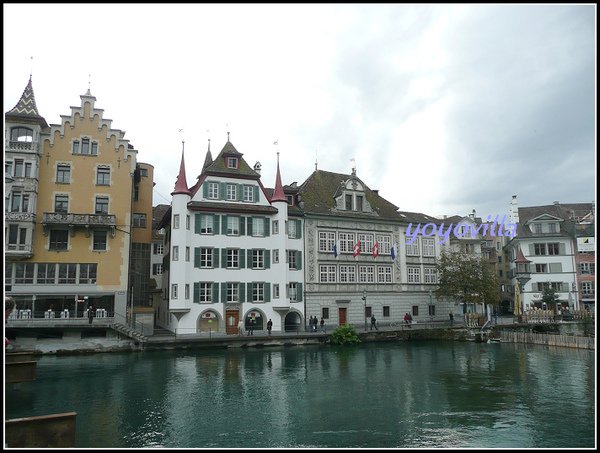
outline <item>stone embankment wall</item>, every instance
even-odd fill
[[[537,344],[552,346],[566,347],[588,349],[595,350],[595,338],[593,337],[574,335],[566,335],[546,333],[525,332],[502,330],[500,333],[500,342],[524,343]]]

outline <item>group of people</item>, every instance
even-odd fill
[[[405,324],[407,324],[409,328],[411,328],[412,320],[412,316],[410,313],[406,312],[403,319],[404,319]]]
[[[325,329],[325,322],[323,317],[321,317],[320,323],[317,316],[311,316],[309,319],[309,327],[310,331],[315,332],[317,332],[319,324],[320,324],[321,329],[324,333]]]

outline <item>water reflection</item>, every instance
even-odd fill
[[[8,386],[5,402],[7,418],[71,411],[77,411],[77,447],[127,447],[216,448],[239,447],[378,447],[461,448],[594,447],[595,389],[594,352],[503,344],[415,342],[340,348],[324,346],[248,350],[170,351],[64,357],[44,357],[39,360],[36,381]],[[560,423],[557,417],[578,423]]]

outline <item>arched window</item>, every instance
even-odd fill
[[[22,127],[16,127],[11,129],[11,141],[23,142],[27,142],[29,143],[33,142],[33,132],[31,129]]]

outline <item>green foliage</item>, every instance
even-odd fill
[[[542,294],[542,302],[547,304],[548,307],[557,303],[558,302],[560,297],[553,288],[548,286],[543,289]]]
[[[342,345],[353,344],[357,344],[362,342],[355,331],[353,326],[348,324],[338,326],[332,333],[331,336],[331,340],[333,344]]]
[[[435,293],[437,299],[445,297],[463,302],[463,311],[466,312],[467,304],[474,303],[498,305],[500,300],[498,289],[499,285],[493,267],[485,259],[459,252],[443,252],[436,266],[439,282],[439,286]]]
[[[582,320],[583,334],[586,336],[590,336],[595,333],[595,329],[594,320],[590,314],[586,313],[583,317]]]

